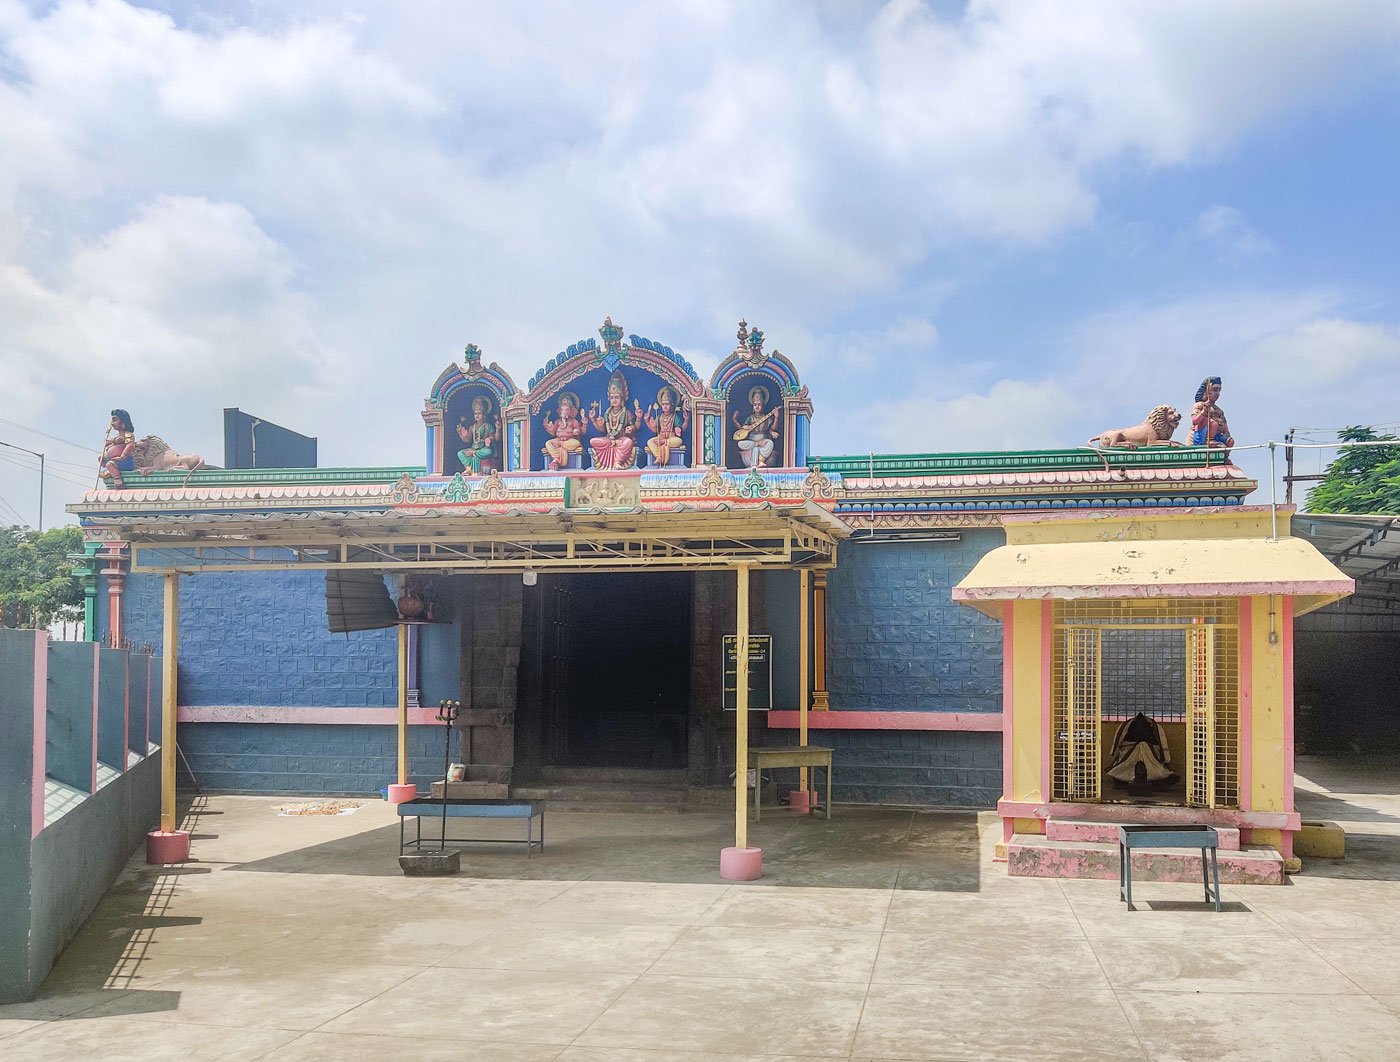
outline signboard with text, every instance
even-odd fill
[[[770,635],[749,635],[748,709],[753,710],[767,710],[772,708],[772,640]],[[723,693],[722,706],[724,710],[736,710],[737,670],[736,636],[728,635],[723,638]]]

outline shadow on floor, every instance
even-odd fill
[[[976,812],[938,812],[867,808],[841,809],[831,819],[771,817],[749,825],[749,843],[763,849],[764,876],[758,884],[813,887],[894,888],[924,891],[976,892],[981,887]],[[519,845],[481,843],[460,847],[462,876],[532,880],[604,880],[685,883],[718,883],[719,849],[733,843],[733,819],[723,812],[679,814],[557,812],[547,816],[545,850],[527,859]],[[241,872],[398,876],[399,827],[395,824],[229,867]],[[502,837],[514,837],[517,823],[481,821],[482,833],[495,827]]]

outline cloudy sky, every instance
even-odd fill
[[[640,2],[169,2],[0,3],[0,439],[50,455],[46,524],[84,487],[111,406],[130,408],[139,431],[221,460],[223,407],[236,406],[320,438],[322,464],[391,464],[421,461],[421,401],[439,371],[473,341],[523,384],[546,359],[611,316],[627,330],[670,344],[706,372],[729,350],[741,315],[795,361],[814,394],[817,453],[1059,447],[1136,420],[1158,401],[1187,407],[1202,375],[1219,373],[1235,437],[1261,443],[1289,428],[1400,422],[1400,211],[1400,6],[1390,0],[1104,0]],[[0,522],[38,515],[33,460],[0,447]],[[1240,454],[1250,471],[1268,471],[1257,454]]]

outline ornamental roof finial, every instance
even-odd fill
[[[606,350],[617,352],[621,350],[623,333],[623,329],[613,323],[609,314],[598,331],[604,342]]]

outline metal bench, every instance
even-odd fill
[[[525,844],[528,859],[536,848],[542,850],[544,842],[544,823],[545,801],[539,800],[468,798],[430,799],[424,798],[402,802],[396,806],[400,820],[400,854],[430,846],[442,847],[472,843],[496,843]],[[451,837],[446,834],[446,818],[504,819],[509,818],[526,820],[526,835],[524,839],[507,838]],[[440,837],[422,838],[421,825],[424,818],[438,818],[442,824]],[[415,838],[406,838],[406,819],[415,818]],[[540,823],[538,838],[534,834],[533,825],[537,816]]]
[[[1206,902],[1214,901],[1214,910],[1220,912],[1221,906],[1217,853],[1219,842],[1218,832],[1212,827],[1204,825],[1152,824],[1148,825],[1119,825],[1118,831],[1120,870],[1120,897],[1132,911],[1132,853],[1134,849],[1163,848],[1192,848],[1200,850]]]

